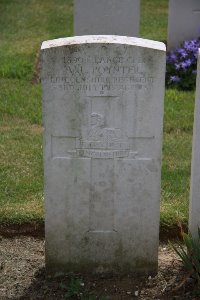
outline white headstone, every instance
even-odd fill
[[[163,110],[165,65],[165,46],[161,43],[142,39],[114,36],[84,36],[47,41],[42,44],[42,64],[43,110],[45,131],[44,140],[45,190],[46,216],[46,258],[48,272],[65,271],[119,271],[124,272],[147,271],[155,271],[157,267],[159,231],[160,182]]]
[[[94,34],[112,35],[135,36],[139,36],[140,6],[140,0],[78,0],[74,0],[74,35],[90,35]]]
[[[199,226],[200,228],[200,51],[199,49],[198,57],[197,76],[196,87],[196,91],[195,112],[194,117],[193,140],[192,161],[191,174],[191,178],[190,197],[190,201],[189,224],[189,230],[195,238],[196,236],[197,238],[198,228]]]
[[[174,49],[180,46],[182,42],[195,38],[200,36],[200,0],[169,0],[168,21],[168,37],[167,46],[168,50]]]

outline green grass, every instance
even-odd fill
[[[162,225],[166,224],[171,226],[177,224],[178,219],[185,224],[187,224],[188,214],[188,205],[189,193],[191,160],[192,144],[193,115],[194,105],[194,92],[183,92],[175,90],[167,90],[165,97],[165,107],[164,130],[163,156],[162,169],[162,181],[161,216],[161,221]]]
[[[11,120],[5,119],[5,123],[1,125],[0,145],[0,163],[1,167],[0,172],[0,199],[1,203],[0,210],[0,221],[11,221],[41,219],[43,212],[43,199],[42,166],[41,127],[36,125],[31,125],[24,120],[16,119]]]
[[[42,119],[41,104],[41,85],[35,85],[31,84],[31,82],[23,80],[15,79],[0,79],[0,119],[4,124],[4,119],[13,119],[17,118],[22,120],[26,120],[29,124],[41,124]]]
[[[43,173],[42,150],[42,125],[41,102],[41,84],[31,84],[41,43],[44,40],[73,35],[72,24],[72,0],[8,0],[0,0],[0,7],[0,105],[0,222],[19,223],[34,220],[43,221]],[[177,217],[186,224],[189,211],[188,210],[191,152],[192,128],[193,124],[194,92],[182,92],[175,90],[167,90],[165,100],[164,139],[163,150],[162,185],[161,218],[161,225],[171,226],[177,223]],[[163,41],[167,40],[167,0],[142,0],[141,11],[141,37]]]
[[[168,14],[168,0],[141,0],[141,24],[140,33],[143,38],[144,38],[161,41],[166,41],[167,39],[167,28],[168,20],[167,22]]]
[[[56,1],[50,0],[43,1],[37,0],[0,0],[0,25],[1,29],[0,36],[0,144],[0,222],[15,223],[28,222],[32,220],[43,221],[43,172],[42,149],[42,135],[41,88],[40,84],[33,85],[31,82],[35,71],[37,58],[40,47],[43,40],[52,39],[60,37],[72,35],[72,0],[60,0]]]

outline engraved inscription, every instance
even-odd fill
[[[104,116],[98,113],[93,112],[91,115],[91,126],[89,130],[87,140],[81,139],[77,139],[76,141],[77,155],[82,157],[105,158],[125,157],[129,156],[130,147],[127,136],[118,128],[109,128],[105,127],[105,123]]]
[[[155,79],[151,74],[147,74],[144,61],[135,61],[130,57],[125,58],[123,57],[112,57],[108,56],[104,57],[93,57],[95,58],[74,56],[73,58],[69,58],[63,53],[60,64],[62,64],[64,68],[62,75],[48,74],[48,76],[43,77],[42,80],[50,83],[50,87],[70,92],[79,91],[88,95],[104,95],[108,94],[118,95],[135,89],[144,90],[151,88]]]
[[[120,150],[122,151],[116,150],[109,151],[103,150],[96,150],[82,149],[78,149],[77,152],[78,156],[82,157],[95,158],[119,158],[128,157],[129,155],[129,151],[127,150]]]
[[[131,151],[130,147],[130,143],[128,137],[123,133],[121,129],[117,128],[110,128],[105,127],[105,123],[104,116],[98,113],[93,112],[91,115],[91,120],[90,127],[87,134],[86,139],[82,138],[70,137],[61,137],[52,136],[52,157],[56,158],[59,157],[67,157],[76,158],[80,157],[97,158],[121,158],[125,157],[134,158],[137,156],[138,152]]]

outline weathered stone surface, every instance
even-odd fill
[[[42,66],[43,110],[45,131],[44,138],[45,194],[46,215],[45,219],[46,239],[46,259],[48,272],[71,271],[112,271],[116,272],[155,271],[157,267],[159,230],[160,179],[165,65],[165,47],[163,43],[134,38],[111,36],[83,36],[43,42],[42,48]]]
[[[200,51],[199,49],[198,58],[197,74],[196,89],[195,112],[194,117],[193,142],[192,159],[191,176],[190,199],[189,225],[189,229],[193,236],[197,238],[198,228],[199,226],[200,228]]]
[[[183,41],[192,39],[200,36],[200,0],[169,0],[168,25],[168,39],[167,46],[168,50],[174,49],[180,46]]]
[[[140,9],[140,0],[88,0],[74,0],[74,34],[77,35],[98,34],[132,36],[139,36]]]

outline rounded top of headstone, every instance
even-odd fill
[[[119,44],[136,46],[141,47],[154,49],[162,51],[166,51],[166,47],[164,43],[140,38],[130,37],[125,36],[109,35],[87,35],[85,36],[78,36],[65,38],[61,38],[52,40],[45,41],[42,43],[41,50],[57,47],[67,46],[81,44]]]

